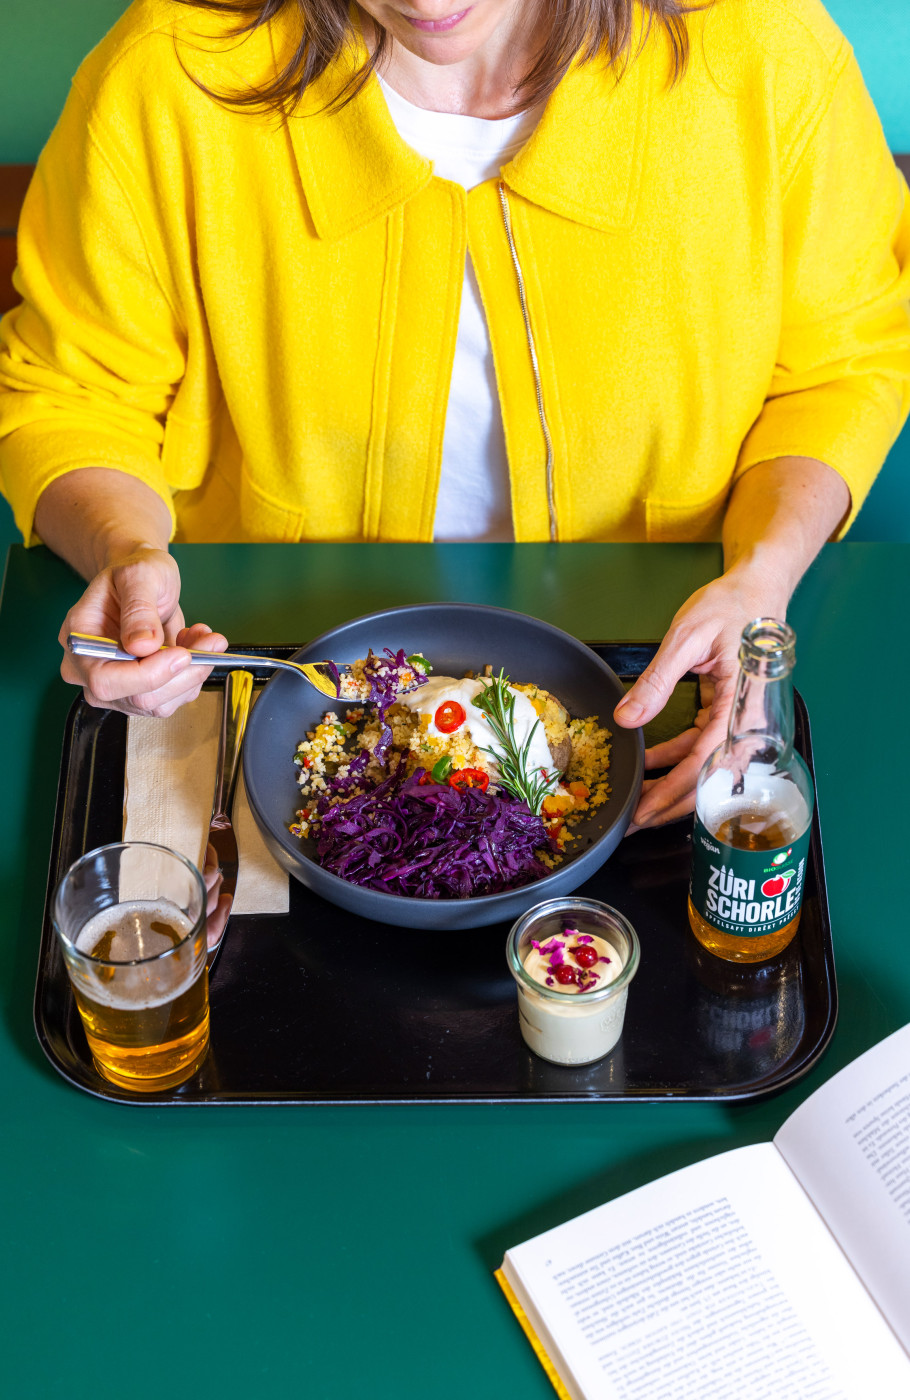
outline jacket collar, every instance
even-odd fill
[[[336,111],[330,106],[351,75],[359,69],[368,55],[360,40],[349,47],[307,91],[303,102],[289,121],[290,136],[312,218],[320,238],[338,239],[385,215],[417,194],[432,180],[432,163],[413,150],[398,134],[378,82],[372,75],[355,98]]]
[[[603,231],[627,228],[634,220],[652,90],[661,44],[648,41],[619,81],[600,61],[574,65],[549,100],[538,125],[525,147],[503,169],[503,179],[513,191],[535,204],[568,219]],[[432,163],[415,152],[398,134],[377,80],[372,75],[356,98],[336,112],[331,110],[332,99],[367,56],[362,44],[352,45],[310,89],[297,113],[289,119],[290,136],[315,229],[322,239],[339,239],[385,215],[417,194],[432,178]]]
[[[605,232],[629,227],[634,222],[646,141],[651,89],[655,67],[653,52],[661,46],[650,42],[619,78],[603,63],[596,61],[575,65],[553,93],[530,140],[501,171],[508,187],[529,201],[570,220]]]

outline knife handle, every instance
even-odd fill
[[[250,672],[238,669],[229,672],[226,678],[215,792],[213,803],[213,815],[230,815],[239,768],[239,759],[252,697],[253,677]]]

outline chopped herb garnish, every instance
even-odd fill
[[[515,733],[515,694],[509,688],[509,679],[501,669],[499,676],[490,680],[486,688],[473,699],[473,705],[485,714],[502,750],[485,749],[497,760],[500,770],[499,783],[512,795],[525,802],[534,815],[540,815],[544,798],[555,790],[558,783],[558,775],[554,773],[549,775],[541,768],[532,775],[528,774],[528,762],[532,740],[540,721],[535,722],[524,745],[519,748]]]

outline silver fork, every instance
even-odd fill
[[[219,670],[242,669],[274,669],[290,671],[302,677],[324,696],[347,703],[354,703],[359,697],[340,697],[332,671],[333,664],[330,660],[311,663],[300,663],[272,657],[252,656],[229,652],[217,653],[189,648],[192,663],[212,667]],[[135,661],[139,659],[121,648],[120,644],[112,639],[72,632],[67,638],[67,646],[73,654],[105,660]],[[350,665],[335,664],[339,679],[350,673]]]

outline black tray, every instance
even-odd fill
[[[291,878],[289,914],[233,917],[211,989],[212,1039],[209,1055],[197,1075],[174,1091],[138,1095],[107,1084],[92,1063],[50,920],[50,895],[67,867],[89,848],[121,839],[126,733],[124,716],[91,708],[79,698],[72,707],[66,728],[35,1000],[35,1024],[40,1043],[54,1067],[77,1088],[118,1102],[143,1104],[493,1102],[709,1099],[746,1100],[783,1088],[805,1074],[824,1051],[835,1026],[837,998],[818,814],[814,818],[802,920],[797,938],[778,958],[750,969],[721,962],[703,951],[687,928],[686,901],[691,848],[691,819],[629,838],[579,893],[617,905],[637,927],[642,947],[641,968],[631,988],[623,1036],[613,1054],[591,1067],[554,1067],[528,1052],[519,1036],[515,988],[504,964],[507,924],[437,936],[370,923],[330,905]],[[623,678],[638,675],[655,651],[654,644],[592,644]],[[812,769],[810,733],[805,705],[796,695],[796,745]],[[298,647],[242,647],[246,653],[287,657]]]

